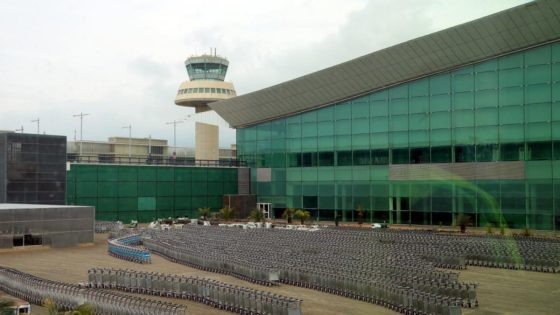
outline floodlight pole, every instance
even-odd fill
[[[37,134],[41,133],[40,132],[40,119],[38,118],[34,120],[31,120],[31,122],[36,122],[37,124]]]
[[[131,132],[132,126],[131,125],[122,127],[123,129],[127,129],[129,130],[129,134],[128,149],[128,156],[130,159],[131,155]]]
[[[21,131],[19,132],[24,133],[24,129],[22,125],[21,128],[13,130],[16,132]]]
[[[171,122],[166,122],[167,125],[173,124],[174,131],[173,144],[173,149],[174,157],[176,154],[176,125],[184,122],[183,120],[177,121],[175,120]]]
[[[80,157],[82,156],[83,150],[83,117],[88,115],[90,114],[85,114],[81,112],[80,114],[76,114],[72,116],[75,117],[80,117]]]

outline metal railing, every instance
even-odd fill
[[[101,155],[87,155],[67,154],[67,162],[74,163],[97,164],[111,164],[134,165],[151,165],[174,166],[184,166],[207,167],[246,167],[247,165],[246,161],[241,161],[234,159],[206,160],[195,160],[194,158],[184,157],[142,156],[133,156]]]

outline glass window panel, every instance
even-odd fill
[[[352,151],[337,151],[336,154],[336,165],[339,166],[351,166],[352,164]]]
[[[286,126],[287,130],[287,137],[290,138],[300,138],[301,136],[301,125],[299,124],[289,124]]]
[[[523,69],[519,68],[515,68],[515,69],[504,70],[500,71],[499,84],[499,88],[517,86],[522,86],[524,83],[524,74]]]
[[[331,121],[322,121],[324,122],[319,122],[317,127],[318,135],[321,136],[330,136],[334,135],[334,123]]]
[[[372,133],[370,136],[370,143],[372,148],[388,148],[389,146],[389,137],[388,133]]]
[[[469,145],[457,146],[457,144],[454,148],[455,154],[455,162],[461,163],[462,162],[474,162],[475,160],[475,146],[473,145]]]
[[[403,131],[405,132],[395,132],[391,134],[392,144],[393,147],[408,147],[408,131]]]
[[[461,110],[457,111],[453,111],[454,119],[453,123],[454,127],[469,127],[474,126],[474,111],[472,110]]]
[[[423,147],[421,148],[411,148],[410,151],[410,163],[413,164],[421,164],[430,163],[430,148],[428,147]]]
[[[431,162],[434,163],[450,163],[452,159],[452,147],[450,146],[440,146],[438,147],[432,147],[431,150]]]
[[[432,95],[443,94],[448,94],[450,91],[450,75],[448,74],[441,74],[443,75],[438,75],[430,77],[430,94]]]
[[[451,112],[437,112],[431,114],[431,129],[450,128],[451,126]]]
[[[302,138],[302,145],[303,151],[316,151],[317,149],[317,137],[308,137],[306,138]]]
[[[408,116],[406,115],[401,115],[399,116],[392,116],[391,119],[391,130],[394,131],[403,131],[408,130]]]
[[[527,142],[532,141],[543,141],[550,140],[551,138],[551,125],[548,123],[533,123],[531,124],[527,124],[526,127],[526,140]]]
[[[560,160],[560,141],[553,141],[553,160]],[[560,171],[556,166],[555,171],[555,172]],[[559,177],[555,175],[555,179]],[[559,206],[560,209],[560,203],[558,206]],[[555,164],[553,165],[557,165],[559,164]],[[559,186],[560,188],[560,184],[559,182]],[[560,197],[560,193],[558,196]]]
[[[477,145],[476,148],[476,161],[479,162],[488,162],[497,161],[498,159],[498,152],[499,152],[497,144],[486,144],[484,145]]]
[[[529,67],[525,69],[525,84],[528,85],[546,83],[550,82],[551,76],[551,70],[550,65],[539,65],[535,66]]]
[[[506,107],[501,107],[499,111],[499,114],[500,124],[519,124],[524,122],[524,108],[521,106],[508,106]]]
[[[301,166],[306,167],[312,167],[317,166],[318,154],[315,152],[305,152],[301,154],[301,159],[302,161]],[[303,177],[302,175],[302,180],[307,180]],[[305,171],[304,173],[301,174],[305,174]]]
[[[429,112],[429,97],[425,96],[421,96],[417,97],[412,97],[409,101],[409,112],[410,114],[419,113],[424,113]]]
[[[264,123],[257,125],[257,140],[265,140],[270,139],[271,134],[270,127],[270,123]]]
[[[550,85],[546,84],[541,84],[539,85],[533,85],[525,87],[525,103],[529,104],[532,103],[543,103],[551,101],[551,90]]]
[[[498,134],[499,134],[497,126],[484,126],[476,128],[475,127],[476,142],[479,143],[483,144],[492,143],[498,143]]]
[[[317,111],[317,117],[318,121],[331,121],[333,120],[334,112],[334,106],[330,106],[328,107],[322,108]]]
[[[472,92],[463,92],[459,93],[454,93],[453,96],[453,107],[455,110],[460,109],[473,109],[474,107],[474,93]]]
[[[353,135],[352,138],[352,148],[355,149],[363,149],[361,148],[369,149],[369,134],[360,134],[358,135]]]
[[[288,167],[300,167],[302,166],[302,162],[301,153],[287,153],[287,161]]]
[[[443,111],[449,111],[451,108],[451,96],[448,94],[442,94],[440,95],[436,95],[431,97],[430,107],[430,111],[432,112]]]
[[[394,99],[389,102],[389,106],[391,115],[404,115],[408,114],[408,99]]]
[[[498,125],[499,121],[498,110],[497,108],[487,108],[483,109],[480,109],[475,111],[475,122],[476,126],[481,126]]]
[[[301,122],[301,117],[300,115],[296,115],[294,116],[290,116],[286,118],[286,124],[300,124]]]
[[[388,131],[388,125],[389,125],[387,117],[375,117],[371,118],[371,125],[370,127],[372,132],[384,132]]]
[[[389,150],[387,149],[379,149],[375,150],[371,150],[371,161],[373,165],[387,165],[389,161]]]
[[[429,131],[427,130],[419,130],[417,131],[410,131],[409,134],[409,145],[412,146],[428,146],[429,144]]]
[[[524,160],[525,156],[525,147],[524,143],[506,143],[500,145],[500,160],[503,161],[513,161]]]
[[[474,70],[476,73],[488,71],[496,71],[498,63],[497,64],[497,59],[492,59],[475,65]]]
[[[351,104],[347,102],[348,103],[337,104],[335,107],[335,120],[346,119],[350,119],[351,117]]]
[[[318,165],[321,166],[334,166],[334,152],[330,151],[326,151],[328,152],[319,152],[318,155]]]
[[[334,148],[334,140],[335,138],[331,136],[327,137],[319,137],[318,140],[318,149],[321,150],[333,150]]]
[[[475,107],[478,108],[493,107],[497,107],[498,105],[498,90],[494,89],[495,90],[489,90],[477,91],[475,95]]]
[[[524,66],[524,58],[523,53],[518,53],[506,56],[505,56],[498,59],[499,64],[499,68],[502,69],[520,68]]]
[[[453,78],[453,92],[458,92],[473,91],[474,89],[474,76],[470,74],[463,74],[461,75],[454,75]]]
[[[429,115],[426,113],[420,113],[422,114],[417,114],[409,115],[409,121],[410,129],[413,130],[429,129],[429,121],[430,123]]]
[[[351,129],[352,127],[352,133],[354,134],[369,133],[369,119],[367,118],[358,118],[360,119],[356,119],[352,120],[352,124]]]
[[[500,126],[500,141],[503,142],[523,142],[524,140],[524,125],[520,124],[516,125],[515,124],[511,125],[504,125]]]
[[[335,145],[337,149],[351,149],[351,136],[348,136],[345,135],[341,136],[336,136],[335,139]]]
[[[522,105],[524,102],[524,88],[522,87],[508,87],[510,88],[506,88],[500,89],[499,94],[499,98],[500,106],[517,105]]]
[[[527,66],[536,65],[547,64],[551,62],[551,45],[547,45],[539,48],[534,48],[529,50],[525,52],[525,65]]]
[[[560,119],[560,102],[555,102],[551,104],[552,110],[552,116],[551,114],[552,121],[559,121]]]
[[[539,104],[530,104],[526,105],[525,115],[525,119],[526,123],[541,122],[546,122],[550,120],[551,114],[551,103],[541,103]]]
[[[369,103],[365,102],[354,103],[354,101],[353,100],[352,107],[353,105],[352,112],[352,119],[354,120],[358,118],[369,118]]]
[[[317,135],[317,124],[315,123],[303,123],[302,126],[302,137],[316,137]]]
[[[552,158],[552,141],[548,141],[544,142],[531,142],[527,143],[528,156],[528,160],[551,160]]]
[[[475,89],[477,90],[495,89],[498,87],[498,72],[492,71],[488,71],[490,72],[482,72],[476,73],[475,78]]]
[[[409,152],[408,148],[404,149],[392,149],[392,164],[409,164]]]
[[[371,107],[370,115],[373,116],[388,116],[388,101],[382,100],[384,101],[372,101],[370,105]]]
[[[557,103],[560,102],[560,82],[556,82],[558,83],[552,84],[551,88],[552,92],[552,98],[551,96],[552,101],[557,102]]]
[[[451,129],[435,129],[430,131],[430,137],[431,145],[435,146],[452,144],[451,143]]]
[[[369,165],[370,163],[370,151],[368,150],[356,150],[354,151],[353,152],[353,165]]]
[[[316,121],[317,123],[317,111],[312,111],[308,112],[301,114],[301,119],[302,123],[311,122],[315,123]]]
[[[402,84],[400,85],[389,89],[389,98],[392,99],[404,98],[408,98],[408,85],[406,84]]]
[[[343,120],[337,120],[335,124],[335,134],[338,135],[347,135],[351,134],[351,120],[347,119]]]
[[[429,94],[429,80],[427,79],[419,79],[409,84],[409,92],[411,97],[418,96],[425,96]]]
[[[474,73],[474,69],[473,66],[465,66],[463,67],[453,71],[452,74],[455,75],[468,74],[472,74]]]
[[[286,139],[287,148],[288,152],[301,152],[301,138],[297,138],[299,139]]]
[[[244,139],[247,141],[252,141],[256,140],[256,129],[255,127],[251,127],[249,128],[245,128],[244,131]]]
[[[552,74],[551,81],[556,82],[560,81],[560,63],[557,63],[552,65]]]
[[[475,142],[475,137],[474,128],[455,128],[453,131],[454,144],[474,144]]]
[[[552,62],[560,62],[560,43],[556,43],[551,45],[552,57],[551,56]]]
[[[370,95],[370,99],[373,100],[377,101],[378,100],[387,100],[388,98],[388,92],[387,90],[383,90]]]

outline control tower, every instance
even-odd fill
[[[195,108],[195,113],[200,113],[210,111],[209,103],[226,99],[237,96],[232,82],[224,82],[229,64],[227,59],[217,55],[214,48],[214,54],[195,56],[190,57],[185,61],[185,65],[190,81],[186,81],[180,84],[175,100],[176,105]],[[195,127],[195,160],[219,160],[219,126],[206,123],[196,122]]]
[[[175,100],[176,105],[196,108],[194,112],[198,113],[211,110],[207,103],[227,99],[237,95],[232,82],[224,82],[229,63],[226,58],[215,55],[204,55],[191,57],[186,60],[185,64],[190,81],[186,81],[181,84],[178,90]]]

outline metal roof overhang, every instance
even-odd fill
[[[233,127],[244,127],[326,106],[391,86],[487,59],[555,41],[560,39],[560,0],[538,0],[463,24],[399,44],[274,86],[223,101],[214,102],[208,105]]]

